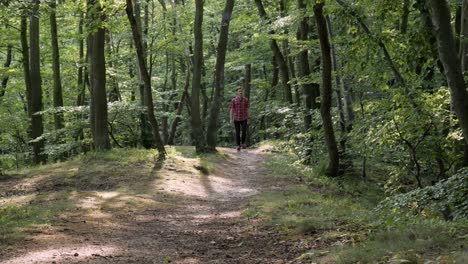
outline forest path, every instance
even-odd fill
[[[204,175],[195,168],[194,159],[180,157],[168,161],[158,173],[158,178],[147,187],[154,189],[151,193],[128,195],[115,191],[107,192],[90,192],[75,194],[77,208],[63,215],[49,227],[34,232],[25,241],[13,246],[11,250],[0,255],[0,264],[21,263],[264,263],[299,263],[294,258],[304,251],[299,244],[289,240],[284,241],[274,231],[261,227],[259,219],[248,219],[240,214],[253,195],[273,189],[278,189],[285,184],[267,176],[263,164],[265,153],[260,149],[251,149],[238,152],[232,149],[219,149],[227,158],[219,163],[209,175]]]

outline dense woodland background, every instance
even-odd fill
[[[114,148],[157,148],[160,162],[165,159],[165,145],[194,145],[199,153],[215,151],[216,146],[233,146],[233,138],[228,106],[237,86],[242,86],[251,103],[252,122],[249,128],[248,142],[251,146],[264,140],[281,140],[280,149],[296,153],[303,164],[322,169],[323,173],[335,177],[354,171],[365,182],[369,166],[381,168],[386,175],[381,182],[388,195],[407,193],[396,205],[407,206],[416,197],[428,203],[436,193],[434,207],[447,219],[466,217],[468,206],[466,199],[467,171],[461,168],[468,165],[468,96],[464,79],[467,63],[468,1],[456,0],[385,0],[337,1],[273,0],[197,0],[21,1],[1,1],[0,54],[1,67],[0,110],[0,166],[6,171],[36,164],[62,161],[93,150],[105,151]]]

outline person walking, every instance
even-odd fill
[[[236,90],[236,97],[233,98],[229,106],[230,108],[230,123],[235,127],[237,148],[238,152],[242,148],[246,149],[245,140],[246,142],[247,125],[250,124],[250,114],[249,110],[250,104],[248,99],[243,96],[243,90],[240,86]]]

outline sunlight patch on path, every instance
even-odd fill
[[[5,261],[0,262],[0,264],[12,264],[35,263],[50,263],[54,262],[61,263],[67,263],[71,262],[84,261],[88,258],[96,256],[103,256],[110,255],[113,253],[118,252],[119,248],[112,246],[106,246],[87,245],[83,246],[70,246],[59,248],[46,249],[32,252],[26,254],[20,257],[13,258]]]

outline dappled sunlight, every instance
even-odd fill
[[[14,258],[0,262],[0,264],[15,264],[30,263],[45,262],[49,263],[58,262],[63,263],[80,261],[84,261],[89,258],[97,256],[103,256],[110,255],[114,253],[119,251],[119,247],[108,245],[109,246],[93,245],[71,245],[58,248],[55,246],[54,248],[48,249],[39,250],[27,253],[22,256]]]
[[[169,193],[204,198],[222,200],[229,199],[233,197],[246,197],[258,193],[258,190],[251,188],[246,188],[244,183],[245,179],[241,175],[237,175],[235,171],[225,175],[224,169],[219,164],[211,170],[211,174],[206,175],[195,168],[200,167],[201,163],[199,158],[191,158],[175,155],[171,160],[165,164],[160,174],[162,178],[153,182],[153,187],[157,190]],[[220,155],[229,156],[229,160],[225,161],[227,164],[240,162],[243,158],[237,155],[229,155],[232,150],[220,148]],[[246,169],[252,169],[256,166],[247,165],[239,168],[239,174]]]
[[[221,213],[207,214],[196,214],[190,215],[195,219],[214,219],[218,218],[219,219],[223,219],[236,218],[241,216],[241,211],[239,210],[237,211],[230,211]]]
[[[36,198],[37,194],[29,194],[25,195],[9,196],[0,198],[0,207],[15,206],[17,207],[22,206],[26,204],[28,204]]]

